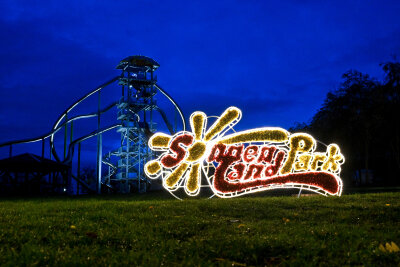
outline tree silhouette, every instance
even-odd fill
[[[391,154],[398,172],[400,169],[400,103],[400,62],[389,62],[382,65],[385,72],[385,83],[382,87],[382,101],[383,111],[385,119],[388,123],[386,128],[387,134],[384,136],[382,136],[388,144],[391,150]]]
[[[326,143],[339,143],[346,158],[343,173],[349,183],[353,173],[357,170],[366,170],[367,181],[370,169],[374,171],[374,177],[386,184],[392,184],[399,183],[399,179],[393,179],[399,174],[400,168],[400,118],[398,114],[400,114],[400,63],[394,62],[382,64],[385,75],[385,80],[380,82],[366,74],[353,70],[344,73],[342,77],[343,80],[338,89],[328,93],[322,106],[313,117],[309,124],[298,124],[290,130],[295,131],[305,131],[311,133]]]

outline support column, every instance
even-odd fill
[[[97,137],[97,163],[96,167],[97,175],[97,183],[96,190],[99,195],[101,192],[101,177],[102,157],[102,134],[98,134]],[[100,115],[101,105],[101,91],[99,91],[98,94],[98,130],[100,130],[101,114]]]
[[[67,147],[67,143],[68,127],[68,122],[67,124],[68,118],[68,112],[65,116],[64,134],[64,160],[66,157]]]
[[[73,141],[73,121],[71,121],[70,124],[70,143],[74,142]]]
[[[77,177],[80,181],[81,178],[80,173],[80,167],[81,163],[80,165],[81,157],[81,144],[79,141],[78,148],[78,155],[77,170]],[[79,195],[79,191],[80,187],[79,182],[77,182],[77,195]]]
[[[41,156],[43,160],[44,157],[45,144],[45,140],[43,137],[42,142],[42,155]]]
[[[131,149],[130,148],[129,130],[127,130],[126,133],[126,164],[125,169],[126,167],[125,174],[125,183],[123,187],[123,193],[129,193],[130,189],[128,182],[129,177],[129,161],[130,155],[129,153]]]

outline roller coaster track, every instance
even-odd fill
[[[69,113],[86,99],[121,78],[121,76],[117,76],[91,91],[76,101],[71,105],[57,118],[50,131],[49,131],[44,134],[37,137],[11,141],[5,142],[0,144],[0,148],[3,147],[10,146],[10,155],[11,153],[12,145],[32,143],[40,141],[44,142],[46,139],[50,138],[50,143],[51,153],[56,161],[62,163],[71,165],[74,152],[75,145],[80,143],[90,138],[101,134],[121,126],[121,124],[115,124],[104,128],[98,129],[82,137],[76,139],[71,142],[68,147],[68,153],[63,160],[60,159],[54,146],[54,138],[55,134],[69,123],[82,119],[97,117],[106,112],[117,105],[119,102],[113,102],[106,107],[99,111],[82,115],[78,115],[72,118],[68,118]],[[157,84],[154,84],[155,88],[165,96],[174,106],[174,107],[178,112],[181,118],[184,131],[186,127],[185,120],[183,113],[178,105],[168,93]],[[152,107],[158,112],[159,112],[170,133],[173,134],[174,130],[165,112],[157,106]],[[75,180],[89,191],[94,191],[87,184],[76,176],[72,175]],[[118,169],[109,161],[103,159],[102,163],[106,164],[115,170]],[[103,183],[104,185],[109,187],[109,185]],[[104,177],[109,180],[110,177]],[[107,176],[111,176],[114,172]]]

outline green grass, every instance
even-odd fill
[[[292,197],[251,197],[231,199],[191,199],[179,201],[166,196],[152,194],[144,196],[113,196],[64,198],[0,199],[0,265],[10,266],[63,265],[115,265],[145,266],[198,265],[202,266],[217,265],[224,266],[263,265],[361,265],[398,266],[400,262],[400,252],[389,253],[380,250],[378,245],[393,241],[400,246],[400,192],[386,193],[345,195],[340,198],[316,196],[298,198]]]

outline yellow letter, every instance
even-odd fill
[[[311,165],[311,170],[316,171],[318,171],[316,170],[320,167],[319,164],[320,162],[324,162],[326,160],[327,156],[323,153],[314,153],[313,159]]]
[[[281,174],[286,174],[291,172],[298,153],[302,153],[312,151],[315,149],[315,142],[314,138],[310,135],[303,133],[297,133],[290,136],[290,150],[287,158],[285,163],[281,170]],[[309,160],[309,158],[307,163],[308,164]],[[308,170],[308,165],[307,167]]]
[[[322,166],[322,169],[325,171],[330,170],[333,172],[340,170],[340,164],[342,164],[344,160],[344,158],[340,151],[339,147],[335,144],[330,144],[327,149],[328,155],[327,159]]]

